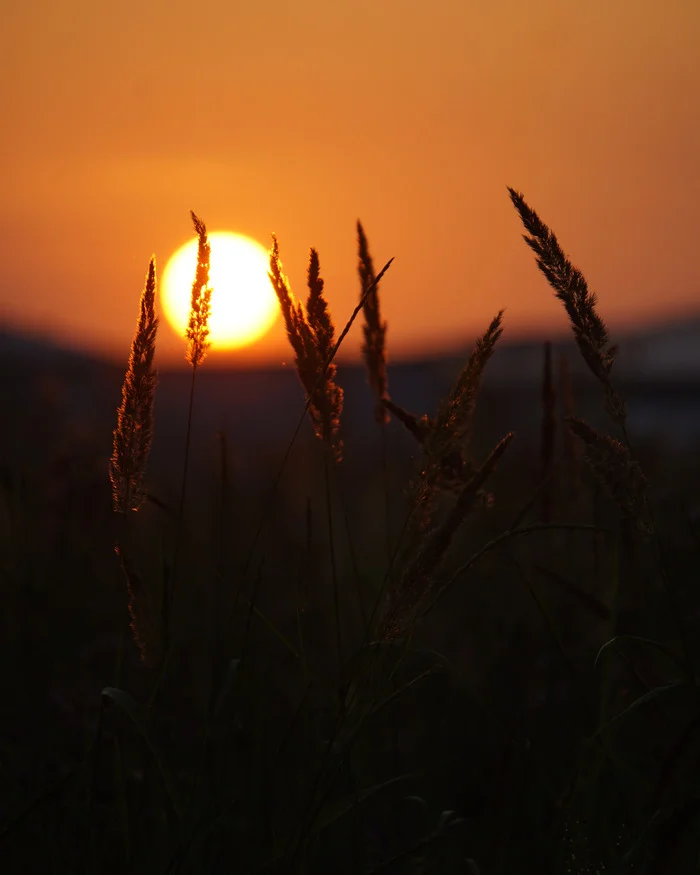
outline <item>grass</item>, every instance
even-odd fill
[[[518,191],[508,191],[540,270],[569,316],[575,343],[596,385],[610,425],[592,424],[576,410],[565,366],[558,384],[550,346],[544,349],[538,448],[528,456],[514,432],[492,435],[480,427],[482,381],[508,322],[501,311],[486,328],[436,413],[410,412],[389,395],[388,325],[381,319],[380,290],[391,286],[390,261],[376,274],[364,228],[358,221],[358,304],[336,337],[316,251],[311,249],[305,305],[293,295],[274,239],[270,266],[306,403],[266,482],[247,486],[236,467],[236,434],[219,434],[218,478],[209,502],[194,477],[195,373],[206,366],[209,250],[205,223],[192,213],[200,244],[186,354],[192,370],[180,487],[163,500],[149,482],[151,438],[157,431],[155,260],[149,266],[119,408],[110,469],[112,503],[85,520],[68,503],[46,504],[45,478],[3,468],[1,526],[7,711],[35,716],[22,734],[9,721],[0,734],[0,857],[12,871],[171,873],[628,873],[695,872],[700,858],[698,624],[698,529],[683,507],[661,503],[630,430],[622,392],[614,381],[615,353],[595,297],[551,231]],[[343,429],[347,399],[333,358],[361,313],[373,418],[381,434],[373,470],[358,469]],[[46,699],[71,689],[79,704],[52,734],[42,724]],[[305,419],[314,427],[315,447],[306,445]],[[386,433],[395,434],[396,457],[388,456]],[[94,644],[107,633],[110,645],[101,653]]]

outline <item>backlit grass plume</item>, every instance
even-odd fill
[[[426,443],[428,455],[436,460],[446,460],[456,448],[467,446],[470,440],[474,411],[484,369],[495,348],[497,342],[503,333],[502,325],[503,309],[493,319],[483,336],[478,339],[466,365],[444,403],[440,406]]]
[[[431,507],[437,492],[442,489],[460,491],[474,474],[474,468],[468,456],[468,450],[476,401],[484,369],[502,333],[502,310],[494,318],[483,336],[478,339],[468,361],[448,396],[440,406],[434,418],[413,416],[386,398],[383,403],[408,429],[423,446],[424,456],[423,466],[417,486],[415,502],[423,507],[423,526],[428,523],[431,513]]]
[[[186,359],[192,367],[179,507],[177,517],[175,544],[171,572],[170,589],[165,600],[164,627],[164,640],[169,641],[169,627],[175,595],[177,579],[175,572],[181,546],[192,430],[196,374],[199,366],[204,360],[210,345],[208,340],[212,290],[209,282],[210,276],[210,259],[211,249],[205,224],[194,212],[190,211],[193,224],[198,237],[197,265],[192,285],[190,313],[186,333],[187,344],[186,351]],[[167,663],[168,653],[164,659]]]
[[[334,346],[334,328],[323,293],[324,283],[320,275],[319,257],[315,249],[311,249],[307,278],[309,292],[305,308],[295,297],[288,280],[282,269],[277,238],[273,234],[273,243],[270,253],[270,278],[278,298],[289,339],[295,354],[295,365],[309,402],[309,411],[317,437],[328,445],[337,462],[342,458],[342,443],[339,437],[340,420],[343,403],[343,390],[335,383],[336,367],[332,362],[328,365]]]
[[[365,323],[363,327],[364,339],[362,350],[367,370],[370,385],[376,397],[375,410],[375,419],[380,424],[386,424],[389,419],[387,409],[382,402],[387,396],[386,330],[388,324],[381,319],[378,293],[379,289],[365,233],[361,222],[357,220],[358,248],[358,269],[361,285],[361,299],[365,297],[364,308]],[[366,294],[370,286],[372,291]]]
[[[139,510],[145,498],[145,473],[153,435],[153,409],[157,379],[153,366],[158,320],[155,313],[156,269],[155,257],[150,260],[145,286],[140,299],[140,311],[122,389],[122,400],[117,413],[117,425],[113,437],[113,450],[109,468],[114,510],[119,513]]]
[[[212,290],[209,284],[210,258],[210,245],[205,224],[192,210],[191,215],[194,227],[198,237],[198,252],[196,272],[192,287],[190,312],[186,336],[188,342],[186,352],[186,360],[196,369],[203,361],[210,344],[208,340]]]
[[[606,409],[621,426],[625,425],[626,413],[624,403],[612,385],[610,374],[617,348],[610,345],[607,329],[596,308],[597,300],[596,295],[590,291],[582,272],[572,264],[563,251],[555,235],[525,201],[522,194],[509,187],[510,197],[529,235],[523,235],[524,240],[536,255],[536,263],[553,289],[557,298],[562,301],[570,320],[576,342],[585,361],[591,371],[604,387],[606,399]]]

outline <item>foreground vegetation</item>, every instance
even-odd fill
[[[186,349],[192,380],[181,478],[172,503],[156,495],[148,476],[158,384],[154,366],[157,337],[155,260],[150,263],[119,407],[109,470],[112,506],[53,542],[43,529],[47,519],[15,471],[3,472],[4,584],[13,613],[6,625],[8,701],[42,695],[42,671],[102,627],[119,630],[113,651],[82,651],[87,675],[105,684],[84,690],[84,724],[55,729],[62,767],[37,788],[18,781],[13,760],[43,732],[28,725],[0,749],[6,788],[0,822],[0,854],[16,871],[174,873],[627,873],[696,872],[700,863],[698,624],[698,531],[688,508],[662,502],[645,474],[646,460],[629,432],[624,399],[614,381],[614,352],[595,297],[552,233],[517,191],[508,190],[539,268],[567,312],[580,355],[597,385],[610,428],[601,432],[577,416],[564,379],[558,385],[549,347],[544,349],[539,458],[522,462],[514,433],[487,437],[478,430],[480,382],[504,329],[501,311],[480,337],[449,395],[432,414],[408,412],[391,395],[379,291],[392,262],[376,273],[363,227],[358,223],[359,304],[339,334],[328,310],[318,253],[311,251],[306,305],[293,296],[274,238],[269,266],[307,403],[268,484],[247,494],[231,477],[226,443],[222,437],[218,489],[209,507],[196,492],[190,450],[199,369],[206,365],[210,249],[205,224],[192,214],[200,245]],[[364,354],[378,434],[377,487],[365,495],[343,475],[343,394],[333,357],[358,318],[363,320]],[[307,418],[317,436],[316,457],[294,478],[294,450]],[[393,468],[385,433],[399,425],[414,442],[413,452]],[[407,476],[397,491],[390,470]]]

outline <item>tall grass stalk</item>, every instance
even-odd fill
[[[530,236],[523,235],[525,242],[535,252],[537,265],[565,307],[581,355],[592,373],[605,389],[605,408],[623,432],[623,442],[597,432],[586,423],[574,417],[568,419],[569,427],[584,444],[588,463],[610,497],[640,531],[652,537],[656,549],[659,572],[673,621],[678,633],[688,677],[692,679],[700,700],[700,691],[680,607],[670,582],[659,534],[647,493],[647,483],[628,434],[626,407],[611,380],[611,372],[617,347],[610,345],[607,329],[598,312],[596,295],[590,291],[583,273],[572,264],[561,248],[555,235],[526,202],[522,194],[509,187],[510,198]]]
[[[225,431],[218,431],[217,436],[219,448],[220,488],[218,514],[217,566],[220,573],[216,575],[213,587],[213,615],[212,619],[213,633],[213,649],[212,672],[216,672],[216,661],[220,646],[222,631],[221,617],[224,605],[223,592],[223,581],[225,577],[225,569],[226,541],[230,523],[230,468],[227,436]]]
[[[342,631],[341,626],[339,585],[336,558],[330,478],[330,463],[326,453],[324,456],[324,469],[326,512],[333,593],[334,614],[336,630],[336,641],[338,668],[338,684],[342,684],[343,664]]]
[[[415,610],[432,586],[432,575],[442,561],[457,528],[481,493],[481,487],[492,471],[498,459],[513,438],[512,433],[498,445],[484,465],[470,478],[467,474],[474,469],[465,456],[465,441],[471,433],[472,419],[482,373],[501,333],[502,310],[492,322],[483,337],[478,340],[468,361],[446,401],[441,405],[435,418],[412,416],[385,397],[382,402],[412,433],[424,448],[423,467],[398,540],[393,551],[368,624],[363,649],[368,645],[372,632],[378,636],[378,642],[390,640],[404,632],[404,644],[393,670],[397,670],[407,651],[417,617]],[[406,568],[396,585],[391,582],[392,568],[410,524],[419,508],[422,512],[419,528],[423,533],[422,542],[410,572]],[[445,522],[430,529],[433,503],[440,488],[451,489],[466,480],[459,499]],[[375,649],[370,665],[369,675],[379,672],[377,657],[381,657],[381,649]],[[356,699],[361,693],[361,687],[357,686],[352,696]]]
[[[145,476],[153,437],[153,411],[157,378],[154,366],[155,349],[158,321],[155,311],[156,279],[156,262],[153,256],[149,264],[145,285],[141,295],[138,321],[131,348],[122,388],[122,400],[117,412],[117,425],[113,434],[113,449],[109,467],[113,509],[117,517],[117,531],[115,537],[115,549],[126,581],[131,629],[141,657],[145,664],[154,664],[158,657],[161,643],[153,614],[152,595],[141,582],[126,551],[128,518],[141,508],[146,498]]]
[[[374,283],[374,289],[366,299],[363,310],[365,318],[363,328],[364,341],[362,351],[369,384],[375,397],[374,418],[381,428],[381,461],[384,492],[384,517],[387,564],[391,558],[391,542],[389,484],[387,456],[387,440],[385,427],[389,420],[389,413],[385,402],[388,398],[387,356],[386,345],[387,322],[381,319],[379,285],[375,282],[376,276],[367,238],[362,224],[358,219],[357,224],[358,256],[358,273],[360,281],[360,300],[364,295],[366,289]]]
[[[122,400],[117,412],[117,425],[113,437],[113,452],[110,460],[109,471],[112,488],[113,509],[124,521],[128,511],[139,511],[146,497],[145,482],[146,469],[153,438],[153,409],[157,376],[154,369],[155,348],[158,320],[155,314],[156,276],[155,256],[150,260],[145,286],[141,295],[139,315],[122,388]]]
[[[360,619],[363,628],[366,622],[366,614],[361,584],[360,570],[351,527],[346,495],[346,490],[343,483],[338,482],[337,487],[337,491],[340,501],[351,564],[353,584],[354,586]]]
[[[248,551],[234,599],[232,607],[227,616],[225,629],[230,628],[234,617],[242,584],[246,577],[265,523],[272,507],[272,503],[284,473],[294,445],[301,429],[311,404],[311,397],[321,384],[327,369],[333,361],[343,341],[349,332],[363,306],[366,296],[371,292],[372,286],[370,286],[363,297],[353,310],[345,326],[331,349],[327,359],[320,371],[313,386],[312,393],[308,394],[303,408],[283,455],[281,462],[269,491]],[[394,260],[393,256],[384,266],[374,282],[379,282],[386,273]]]
[[[464,563],[455,570],[443,585],[437,589],[433,597],[421,616],[423,618],[427,616],[444,596],[460,578],[488,553],[513,538],[527,536],[534,533],[552,531],[577,532],[575,531],[614,534],[613,530],[604,526],[572,523],[539,523],[506,530],[486,543],[480,548]]]
[[[556,434],[556,393],[553,380],[552,357],[552,349],[551,342],[547,341],[544,346],[543,378],[542,385],[542,416],[541,439],[541,475],[542,489],[541,496],[541,522],[551,522],[553,513],[554,489],[553,477]]]
[[[211,249],[205,224],[192,210],[190,214],[198,240],[197,265],[192,287],[189,318],[186,336],[187,342],[186,359],[191,366],[191,374],[182,475],[175,534],[173,557],[164,594],[164,654],[161,667],[151,695],[151,707],[155,701],[166,673],[172,650],[172,619],[177,583],[177,568],[183,539],[185,506],[190,454],[196,375],[198,367],[203,363],[209,346],[208,342],[210,309],[212,290],[209,283]]]
[[[181,545],[191,442],[196,375],[198,367],[202,364],[209,346],[208,337],[209,331],[208,324],[212,289],[209,284],[210,262],[211,250],[205,223],[191,210],[191,216],[194,228],[198,236],[197,266],[192,288],[189,320],[186,334],[187,342],[186,359],[191,366],[191,374],[183,465],[173,561],[173,572],[175,568]],[[169,610],[173,604],[175,579],[173,574],[169,599]]]
[[[406,567],[397,586],[390,592],[380,624],[380,639],[389,640],[402,634],[423,600],[433,587],[435,574],[443,561],[458,528],[473,508],[483,487],[515,436],[512,432],[500,441],[485,461],[463,488],[455,504],[444,521],[425,534],[413,559]]]
[[[508,192],[528,234],[522,235],[525,242],[535,254],[537,265],[564,306],[570,321],[576,343],[582,356],[590,371],[604,388],[606,409],[620,426],[628,440],[626,425],[626,411],[624,402],[612,384],[611,374],[617,347],[610,344],[607,328],[598,311],[596,294],[591,292],[581,271],[573,265],[562,249],[556,236],[527,203],[521,193],[509,187]]]
[[[307,390],[307,395],[304,407],[287,446],[279,468],[269,492],[244,565],[224,627],[224,632],[231,627],[237,608],[243,585],[248,573],[262,529],[272,506],[272,501],[275,495],[298,435],[318,389],[322,384],[328,371],[341,345],[363,307],[368,296],[386,273],[393,262],[392,257],[367,288],[360,300],[353,310],[343,329],[329,350],[327,357],[322,363],[312,385]],[[340,629],[337,612],[336,621],[339,635]],[[343,641],[338,641],[339,652]],[[342,651],[340,659],[342,665]]]

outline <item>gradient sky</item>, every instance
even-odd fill
[[[355,220],[363,220],[376,265],[397,257],[380,290],[391,358],[471,343],[501,306],[506,308],[506,337],[531,332],[553,335],[565,328],[565,319],[520,237],[521,227],[505,186],[521,190],[588,278],[612,329],[700,309],[700,3],[695,0],[490,0],[415,0],[268,0],[264,3],[212,0],[205,4],[168,0],[39,0],[4,5],[1,54],[3,131],[0,308],[2,325],[41,332],[95,353],[126,358],[148,261],[154,252],[161,272],[171,254],[191,236],[190,208],[214,230],[245,232],[268,246],[271,231],[278,235],[284,265],[296,292],[303,296],[309,246],[317,248],[333,318],[342,326],[357,300]],[[245,353],[212,356],[212,363],[288,360],[288,349],[281,321],[265,339]],[[183,362],[183,342],[164,323],[159,338],[159,363]],[[360,330],[349,336],[345,354],[359,350]]]

